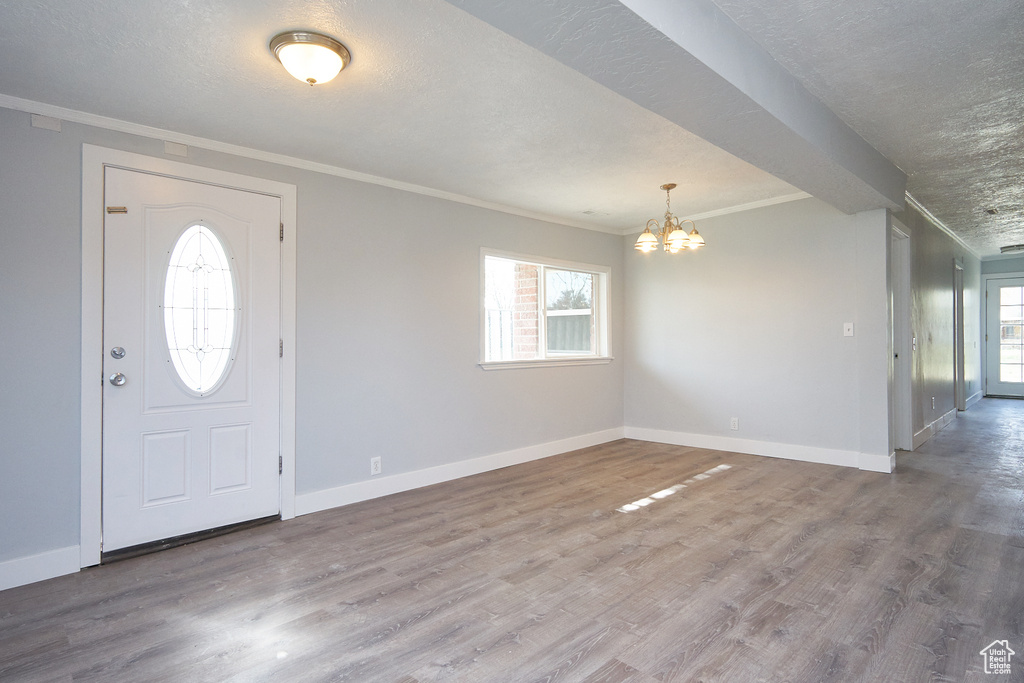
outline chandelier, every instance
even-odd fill
[[[638,238],[635,244],[635,249],[647,253],[657,249],[660,239],[665,251],[674,254],[686,249],[694,250],[705,246],[705,241],[698,232],[694,223],[689,219],[681,221],[671,213],[670,198],[670,193],[677,185],[673,183],[666,183],[659,188],[666,191],[666,211],[663,224],[659,225],[657,219],[650,219],[647,223],[645,230]],[[683,227],[683,223],[689,223],[693,229],[688,233]],[[657,232],[652,232],[652,228]]]

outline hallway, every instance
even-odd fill
[[[942,524],[935,531],[950,536],[950,545],[942,557],[923,556],[919,559],[925,567],[937,563],[943,570],[920,589],[918,600],[940,606],[951,600],[942,613],[942,638],[927,648],[945,663],[943,680],[983,680],[973,676],[960,677],[955,673],[980,662],[979,653],[964,650],[962,644],[1006,639],[1017,654],[1011,660],[1013,675],[998,680],[1024,680],[1024,400],[985,397],[913,453],[898,452],[895,480],[911,480],[929,489],[932,482],[943,482],[934,488],[938,496],[914,516],[918,519],[933,517]],[[970,661],[954,661],[966,655]]]

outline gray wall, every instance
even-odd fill
[[[80,221],[80,149],[69,137],[29,127],[29,115],[0,108],[0,218],[3,222],[0,263],[0,372],[5,384],[0,396],[0,458],[3,469],[0,485],[0,560],[78,544],[79,475],[78,458],[79,442],[81,242]]]
[[[954,263],[960,263],[964,269],[965,331],[965,391],[968,398],[982,388],[980,339],[981,262],[945,233],[938,229],[911,207],[893,216],[910,231],[911,258],[911,333],[918,341],[912,364],[913,428],[915,433],[955,408],[954,369]],[[935,409],[930,401],[935,396]]]
[[[642,257],[631,248],[633,239],[574,229],[317,173],[191,148],[191,163],[295,184],[298,188],[297,493],[310,493],[368,479],[368,457],[382,455],[385,474],[397,474],[626,425],[887,455],[886,217],[882,210],[846,216],[812,199],[701,221],[709,247],[701,253],[672,257],[660,252]],[[0,403],[0,519],[0,561],[78,544],[79,538],[81,143],[164,157],[161,141],[64,122],[62,133],[30,128],[28,114],[0,108],[0,202],[4,240],[0,255],[0,365],[6,384]],[[483,371],[479,367],[479,254],[480,246],[611,266],[613,362],[608,365]],[[900,216],[912,232],[915,334],[927,340],[914,380],[915,426],[923,425],[925,401],[936,395],[938,415],[952,408],[952,258],[963,259],[969,322],[977,321],[980,264],[914,213]],[[980,382],[980,363],[968,344],[968,382]],[[856,323],[856,337],[842,337],[843,322]],[[731,416],[739,417],[740,430],[728,430]]]
[[[622,346],[622,238],[555,225],[350,180],[191,148],[189,162],[294,184],[298,187],[297,338],[297,492],[302,494],[368,479],[370,455],[382,455],[385,474],[395,474],[622,426],[622,361],[605,365],[486,371],[479,369],[479,259],[482,246],[611,267],[611,331],[613,352]],[[30,115],[0,108],[0,213],[4,220],[0,267],[2,317],[0,366],[6,385],[0,401],[0,444],[4,469],[0,487],[0,561],[79,544],[81,265],[81,148],[82,142],[163,157],[163,142],[64,122],[62,133],[30,128]]]
[[[814,198],[702,221],[699,227],[709,246],[701,252],[672,257],[659,251],[645,256],[630,249],[626,256],[626,425],[888,456],[886,289],[886,216],[884,210],[845,216]],[[855,322],[855,337],[843,337],[843,322]],[[739,419],[739,430],[730,431],[730,417]]]

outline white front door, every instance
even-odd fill
[[[1024,397],[1024,278],[1009,278],[1005,279],[990,279],[987,286],[986,333],[987,342],[986,349],[987,364],[986,377],[986,394],[995,396]]]
[[[102,529],[105,552],[275,514],[280,512],[280,380],[279,347],[281,311],[280,198],[256,193],[108,166],[104,173],[104,351]]]

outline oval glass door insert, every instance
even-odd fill
[[[172,250],[166,273],[164,292],[164,327],[169,356],[178,376],[189,391],[199,397],[214,391],[226,375],[233,357],[238,307],[231,264],[222,242],[210,228],[197,224],[186,229],[177,240]]]

